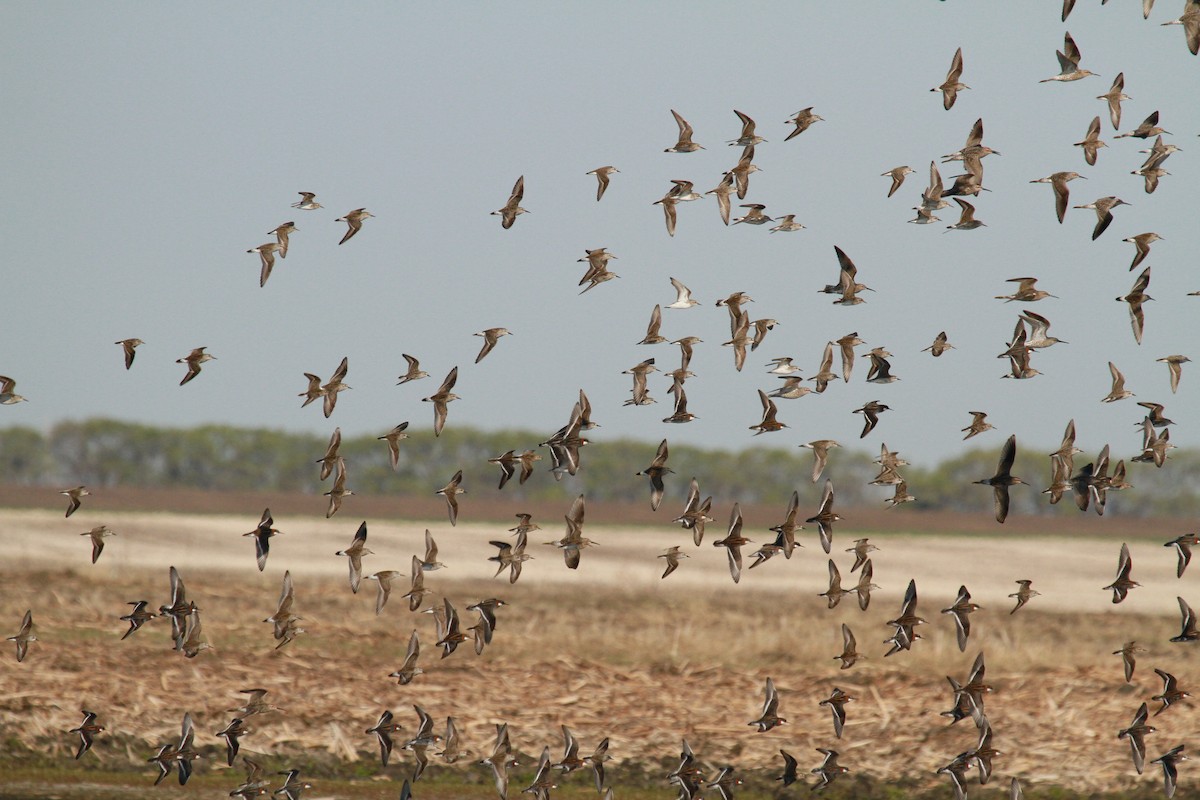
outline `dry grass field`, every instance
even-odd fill
[[[424,522],[371,522],[364,571],[407,568],[431,527],[448,568],[426,574],[426,608],[447,596],[470,626],[476,617],[464,606],[487,597],[504,598],[493,644],[477,657],[468,645],[439,660],[432,616],[411,613],[397,592],[377,617],[373,581],[351,594],[345,560],[333,553],[348,545],[366,509],[348,504],[334,519],[278,512],[293,501],[278,498],[270,559],[260,575],[247,537],[258,516],[85,508],[67,521],[60,510],[15,507],[0,513],[0,633],[13,635],[26,608],[33,608],[39,639],[19,665],[8,642],[0,662],[0,769],[17,788],[0,797],[70,795],[62,785],[83,781],[90,796],[148,790],[155,772],[144,759],[178,734],[179,719],[190,710],[204,754],[194,781],[200,792],[227,792],[240,782],[244,770],[225,767],[221,741],[213,737],[241,703],[240,688],[263,687],[282,712],[253,717],[242,750],[274,771],[301,765],[317,786],[308,796],[395,797],[412,767],[412,754],[398,750],[385,770],[368,728],[387,707],[411,733],[418,703],[440,722],[452,714],[473,757],[447,766],[434,757],[415,794],[420,797],[495,797],[486,769],[472,763],[489,750],[495,723],[507,722],[524,759],[509,796],[528,784],[528,766],[546,744],[561,755],[560,724],[571,727],[587,752],[605,735],[611,739],[609,773],[621,796],[673,797],[665,778],[685,737],[710,771],[730,763],[747,778],[746,796],[808,795],[803,785],[779,790],[780,747],[799,757],[802,773],[820,763],[817,746],[837,749],[851,773],[839,782],[847,796],[886,796],[889,786],[949,799],[949,782],[934,770],[977,743],[973,723],[938,716],[953,705],[947,674],[963,681],[978,651],[987,654],[988,715],[1001,751],[990,790],[1017,775],[1032,798],[1048,793],[1152,793],[1162,790],[1156,766],[1139,777],[1117,732],[1162,686],[1152,669],[1168,670],[1190,689],[1200,664],[1192,646],[1168,642],[1178,631],[1177,594],[1200,603],[1192,572],[1177,580],[1173,552],[1160,544],[1187,529],[1108,526],[1103,536],[1083,537],[1018,525],[970,533],[872,534],[861,523],[836,530],[833,555],[849,585],[852,538],[872,535],[877,590],[866,613],[849,597],[835,610],[825,608],[826,557],[810,531],[790,561],[777,557],[732,583],[722,551],[712,547],[724,520],[712,526],[701,548],[692,547],[689,534],[669,525],[612,524],[615,513],[590,508],[585,534],[596,541],[573,572],[545,542],[562,536],[561,509],[535,518],[545,528],[530,535],[532,560],[516,585],[492,576],[490,539],[506,539],[508,525],[463,519],[453,529],[441,515]],[[169,565],[179,568],[213,649],[189,660],[171,649],[168,623],[158,618],[122,642],[127,601],[167,602]],[[884,658],[889,627],[910,577],[918,584],[923,637],[911,651]],[[279,651],[263,619],[274,611],[284,570],[291,570],[306,634]],[[1196,738],[1200,716],[1187,702],[1154,719],[1150,758]],[[966,652],[958,652],[950,616],[939,614],[964,582],[980,605]],[[1138,588],[1119,606],[1109,600],[1121,535],[1128,533]],[[777,684],[787,725],[761,734],[746,724],[760,714],[764,679]],[[80,762],[72,762],[80,707],[93,709],[108,729]],[[406,687],[390,679],[415,628],[421,637],[423,674]],[[842,739],[835,738],[828,711],[817,705],[836,685],[854,695]],[[842,622],[851,626],[867,659],[846,671],[838,670]],[[1132,638],[1144,646],[1132,684],[1125,683],[1116,649]],[[102,522],[117,532],[95,566],[83,531]],[[1010,616],[1016,578],[1031,578],[1043,595]],[[680,543],[692,557],[664,581],[659,552]],[[566,797],[595,796],[582,771],[561,780]],[[1181,767],[1180,796],[1195,795],[1188,763]],[[771,535],[755,522],[745,534],[763,543]]]

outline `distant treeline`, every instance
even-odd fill
[[[59,423],[46,434],[22,426],[0,430],[0,482],[12,485],[175,488],[323,493],[316,461],[324,454],[328,439],[310,434],[219,426],[160,428],[106,419]],[[646,479],[635,475],[651,462],[658,442],[626,440],[596,441],[583,448],[579,475],[557,483],[549,473],[549,450],[536,446],[546,435],[522,430],[487,432],[454,426],[435,439],[422,432],[402,442],[398,469],[389,467],[387,445],[371,436],[344,439],[340,450],[348,465],[349,487],[359,494],[426,495],[445,484],[457,469],[464,469],[465,485],[478,492],[498,482],[499,468],[486,461],[510,449],[539,451],[543,458],[524,487],[513,480],[503,491],[519,499],[554,500],[585,491],[589,499],[619,502],[645,502],[649,491]],[[693,475],[704,493],[724,502],[785,502],[794,488],[811,487],[812,455],[807,449],[757,447],[734,452],[680,445],[671,445],[669,462],[677,496]],[[1200,514],[1200,451],[1177,449],[1163,468],[1126,462],[1133,488],[1111,496],[1107,514],[1146,516],[1191,516]],[[902,467],[910,491],[923,509],[977,511],[989,489],[971,482],[994,474],[1002,440],[936,464]],[[881,506],[893,487],[869,485],[879,471],[870,454],[844,448],[832,451],[826,476],[834,478],[839,506]],[[1055,444],[1038,449],[1020,448],[1014,472],[1033,486],[1012,491],[1013,512],[1051,514],[1074,507],[1069,494],[1054,508],[1040,491],[1050,483],[1048,457]],[[1088,454],[1079,454],[1076,465],[1086,464]]]

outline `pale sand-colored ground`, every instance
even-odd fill
[[[360,518],[340,515],[331,520],[280,518],[265,574],[255,569],[250,518],[133,513],[63,519],[59,511],[0,512],[0,632],[14,633],[25,608],[33,608],[41,638],[24,664],[0,658],[0,741],[11,737],[67,759],[80,704],[94,705],[111,727],[97,758],[135,763],[176,730],[183,710],[190,710],[206,734],[223,727],[242,687],[267,687],[285,713],[257,718],[258,730],[242,744],[282,768],[305,752],[329,752],[342,759],[377,759],[366,729],[386,706],[411,730],[411,703],[420,703],[438,719],[453,713],[471,750],[484,750],[494,722],[509,721],[521,750],[558,749],[557,725],[570,724],[588,749],[602,736],[612,736],[615,772],[623,762],[656,763],[674,758],[684,735],[707,762],[775,775],[780,746],[798,755],[805,770],[819,763],[814,747],[836,747],[855,773],[938,781],[931,771],[975,743],[969,721],[951,727],[936,713],[952,706],[945,674],[963,678],[981,648],[988,657],[988,713],[996,732],[997,774],[1091,790],[1128,788],[1158,779],[1149,771],[1139,779],[1116,732],[1159,687],[1153,667],[1171,670],[1188,689],[1197,673],[1193,647],[1166,642],[1178,629],[1177,593],[1200,602],[1192,572],[1176,580],[1174,552],[1154,542],[1132,542],[1133,577],[1145,585],[1116,607],[1101,587],[1114,579],[1119,542],[1056,537],[879,535],[874,559],[877,593],[865,614],[849,599],[832,611],[815,595],[827,587],[826,557],[809,531],[791,562],[779,557],[731,582],[723,552],[711,546],[723,526],[712,526],[701,549],[677,528],[635,529],[588,525],[584,533],[601,544],[584,552],[579,571],[566,570],[556,550],[539,544],[562,535],[561,522],[530,535],[534,556],[516,586],[492,578],[489,539],[507,539],[506,527],[430,522],[448,569],[425,575],[435,602],[445,593],[458,609],[489,594],[506,598],[493,645],[479,658],[467,646],[439,661],[430,617],[411,614],[397,595],[377,618],[371,582],[354,597],[347,587],[345,559],[332,554],[350,543]],[[189,661],[172,651],[161,619],[120,643],[125,600],[167,601],[167,565],[179,567],[215,649]],[[364,570],[406,569],[411,556],[423,549],[424,524],[371,523]],[[883,659],[883,641],[909,578],[916,579],[927,624],[912,652]],[[308,635],[278,653],[262,619],[273,611],[284,569],[291,570]],[[981,606],[966,653],[958,652],[949,619],[937,613],[965,582]],[[1187,704],[1156,718],[1151,757],[1200,733],[1200,717]],[[759,714],[763,679],[770,674],[778,685],[789,726],[759,735],[745,724]],[[424,675],[405,688],[388,679],[413,628],[420,630]],[[857,695],[843,740],[835,739],[825,710],[816,705],[836,684]],[[852,625],[867,660],[846,673],[835,668],[842,622]],[[1124,684],[1114,649],[1134,637],[1147,647],[1132,685]],[[1014,617],[1008,597],[1018,577],[1032,578],[1043,595]],[[95,566],[83,531],[97,520],[118,531]],[[683,544],[692,557],[664,582],[657,554],[670,544]],[[850,585],[849,535],[835,535],[834,557]],[[409,770],[412,756],[400,752],[383,775],[399,777]],[[746,535],[765,542],[771,534],[747,529]]]

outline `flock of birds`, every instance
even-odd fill
[[[754,225],[773,223],[770,232],[795,232],[804,228],[792,213],[772,219],[762,203],[742,203],[745,214],[732,218],[732,197],[747,199],[751,175],[759,169],[754,163],[755,148],[766,140],[758,135],[755,120],[741,111],[734,111],[741,125],[739,134],[727,144],[743,148],[737,162],[724,173],[716,187],[701,195],[691,180],[673,180],[667,192],[652,204],[661,205],[668,234],[674,236],[681,204],[715,195],[722,223]],[[949,207],[948,197],[956,202],[961,216],[945,230],[968,231],[984,226],[973,203],[963,198],[979,196],[984,189],[984,158],[998,152],[985,144],[982,118],[972,125],[963,148],[944,157],[942,163],[961,162],[965,172],[954,177],[949,187],[943,180],[936,160],[930,163],[928,184],[921,193],[913,224],[938,223],[937,211]],[[823,393],[834,381],[851,381],[857,348],[865,344],[856,331],[824,344],[816,372],[804,380],[791,356],[772,358],[768,374],[783,381],[781,386],[770,391],[758,390],[762,419],[750,428],[756,434],[775,433],[789,426],[781,421],[777,400],[795,400],[812,392]],[[985,710],[985,698],[992,688],[985,683],[985,656],[980,652],[964,682],[948,677],[953,692],[951,709],[942,713],[953,722],[970,718],[977,727],[977,744],[950,759],[938,772],[949,777],[958,800],[967,797],[967,773],[975,768],[980,784],[987,783],[992,774],[993,759],[1001,754],[992,746],[993,732]],[[1069,493],[1081,511],[1091,508],[1102,515],[1110,492],[1131,488],[1123,459],[1111,464],[1108,445],[1088,464],[1075,468],[1075,424],[1069,421],[1060,447],[1050,455],[1051,485],[1042,491],[1053,504]],[[467,755],[452,716],[447,718],[444,735],[435,732],[434,719],[417,704],[415,734],[393,740],[403,729],[390,710],[384,710],[375,724],[364,731],[378,742],[382,764],[386,767],[395,745],[413,754],[414,766],[400,797],[407,798],[426,767],[430,748],[441,747],[435,756],[451,764]],[[349,562],[349,588],[357,594],[363,578],[377,582],[376,615],[383,612],[395,585],[407,581],[408,591],[403,595],[411,612],[418,612],[433,590],[425,586],[425,574],[445,566],[438,560],[438,547],[427,529],[424,555],[412,555],[410,571],[381,570],[364,576],[362,559],[373,552],[367,548],[368,527],[364,520],[347,547],[335,553]],[[170,599],[154,612],[148,600],[131,601],[132,610],[119,618],[129,624],[121,638],[126,639],[155,617],[169,617],[174,649],[191,659],[211,648],[202,631],[200,609],[189,594],[177,568],[169,567]],[[477,656],[492,642],[497,623],[497,610],[507,604],[499,598],[488,598],[466,606],[478,619],[465,631],[458,612],[448,597],[424,610],[434,618],[436,645],[443,659],[454,654],[459,645],[470,642]],[[581,744],[564,724],[562,758],[553,759],[549,746],[543,747],[532,783],[521,790],[545,800],[555,786],[556,775],[590,769],[597,791],[611,798],[604,765],[609,758],[607,737],[597,744],[591,755],[581,756]],[[586,432],[596,427],[587,395],[581,390],[565,424],[540,444],[548,450],[554,479],[576,474],[581,467]],[[673,340],[661,334],[664,303],[654,305],[644,338],[637,344],[651,346],[668,344],[680,347],[680,366],[664,374],[672,380],[673,412],[662,422],[683,425],[697,418],[689,409],[685,385],[695,375],[689,369],[694,347],[702,342],[697,336],[684,336]],[[1009,371],[1003,377],[1022,381],[1040,374],[1030,363],[1036,352],[1063,342],[1049,334],[1049,318],[1027,310],[1019,315],[1010,341],[999,357],[1008,359]],[[757,350],[778,322],[773,319],[752,319],[745,306],[753,299],[739,290],[715,303],[728,311],[730,339],[722,344],[731,348],[735,370],[742,371],[748,354]],[[682,747],[680,765],[665,778],[678,788],[680,800],[691,800],[709,789],[729,800],[740,781],[731,765],[708,777],[686,739]],[[832,609],[847,595],[855,595],[862,610],[869,606],[874,574],[870,553],[877,548],[864,538],[847,551],[855,554],[850,574],[859,573],[856,585],[843,588],[841,572],[832,557],[828,559],[829,587],[822,595]],[[1160,126],[1159,111],[1155,111],[1133,130],[1117,135],[1151,141],[1146,161],[1133,173],[1144,177],[1146,193],[1153,193],[1166,173],[1163,164],[1180,149],[1162,138],[1169,133]],[[179,740],[163,745],[147,760],[159,769],[155,785],[174,773],[182,785],[192,775],[192,763],[198,756],[195,727],[190,713],[184,713]],[[498,552],[488,559],[497,565],[496,577],[506,572],[512,585],[520,578],[523,564],[533,557],[526,552],[529,534],[540,527],[529,514],[518,514],[518,525],[509,530],[514,538],[491,541]],[[1130,460],[1163,466],[1170,448],[1170,424],[1161,403],[1141,402],[1146,411],[1141,422],[1142,448]],[[800,492],[793,492],[781,523],[771,528],[775,538],[752,553],[751,570],[779,554],[790,560],[796,545],[796,533],[802,529]],[[1003,523],[1009,514],[1009,490],[1027,482],[1012,474],[1017,448],[1016,435],[1009,436],[1001,448],[996,473],[974,482],[993,489],[995,521]],[[239,738],[251,734],[247,719],[280,710],[265,700],[266,689],[245,689],[248,698],[222,730],[214,734],[227,744],[227,762],[231,767],[239,754]],[[248,778],[231,792],[231,796],[252,797],[273,794],[296,800],[311,785],[301,780],[299,770],[284,770],[285,783],[274,789],[260,764],[243,756]],[[907,651],[923,637],[917,627],[926,621],[919,614],[916,581],[911,580],[897,616],[888,623],[893,629],[885,656]],[[341,428],[334,430],[325,454],[318,460],[322,482],[334,476],[325,517],[333,517],[353,491],[347,487],[347,463],[340,454]],[[561,550],[567,568],[579,569],[582,552],[596,542],[584,536],[585,500],[582,494],[575,498],[565,516],[566,530],[561,538],[545,543]],[[272,624],[276,649],[284,647],[306,632],[296,611],[291,571],[285,571],[277,610],[264,621]],[[307,387],[301,394],[304,407],[320,399],[327,419],[334,412],[339,394],[345,389],[350,364],[344,357],[327,381],[316,373],[305,373]],[[503,800],[508,796],[509,770],[518,764],[507,725],[499,725],[488,756],[478,763],[491,770],[498,796]],[[859,281],[858,270],[847,253],[837,246],[838,279],[818,291],[838,297],[833,303],[850,306],[864,303],[863,293],[871,289]],[[712,522],[712,497],[703,498],[696,480],[692,478],[683,510],[672,522],[691,532],[694,545],[702,545],[707,524]],[[752,543],[744,535],[740,506],[734,502],[724,537],[711,544],[724,549],[732,581],[738,583],[743,575],[743,547]],[[873,484],[894,487],[894,496],[887,501],[892,508],[915,500],[899,469],[908,463],[883,444],[879,460],[880,472]],[[248,250],[260,258],[260,286],[265,286],[278,259],[287,258],[290,236],[299,230],[291,220],[272,229],[273,240]],[[820,545],[826,554],[831,553],[835,523],[842,518],[835,512],[833,480],[826,479],[815,512],[802,521],[816,526]],[[523,485],[533,474],[541,455],[532,448],[518,452],[515,448],[489,460],[500,468],[499,490],[513,477]],[[657,511],[664,497],[666,476],[672,473],[668,441],[663,438],[648,466],[638,473],[649,482],[651,508]],[[1149,706],[1144,701],[1118,736],[1129,741],[1134,767],[1141,774],[1146,760],[1146,736],[1156,730],[1147,724]],[[607,266],[617,257],[603,248],[585,251],[586,270],[579,282],[583,294],[617,277]],[[445,376],[437,390],[423,400],[433,405],[433,433],[437,437],[447,423],[449,404],[459,398],[453,391],[459,374],[457,365]],[[966,651],[971,632],[970,615],[979,608],[964,585],[952,605],[941,611],[954,619],[959,651]],[[1094,74],[1080,67],[1082,53],[1069,32],[1058,55],[1060,71],[1042,82],[1074,82]],[[1127,295],[1116,299],[1128,305],[1134,337],[1140,344],[1145,321],[1143,309],[1151,271],[1146,266]],[[626,405],[642,406],[655,402],[649,392],[648,375],[660,370],[652,356],[627,370],[633,385]],[[930,91],[940,93],[947,112],[955,105],[958,93],[970,88],[961,81],[965,71],[962,48],[954,54],[945,80]],[[772,680],[767,678],[762,714],[748,724],[761,734],[784,724],[779,695]],[[270,509],[266,509],[254,529],[244,535],[254,540],[257,568],[265,571],[272,538],[278,534]],[[1050,184],[1054,193],[1056,217],[1061,224],[1070,206],[1069,182],[1087,176],[1064,170],[1030,182]],[[891,362],[893,354],[877,346],[866,354],[871,364],[865,381],[882,386],[898,380]],[[413,630],[402,665],[389,676],[405,686],[422,674],[420,636]],[[1091,238],[1101,237],[1114,221],[1114,209],[1126,203],[1120,197],[1106,196],[1073,208],[1093,210],[1098,218]],[[1104,589],[1113,591],[1113,603],[1121,603],[1139,584],[1131,579],[1132,566],[1128,548],[1122,544],[1115,581]],[[840,764],[838,750],[821,747],[822,761],[810,771],[817,778],[812,788],[818,791],[849,770]],[[1182,743],[1165,751],[1151,762],[1160,765],[1168,798],[1175,792],[1178,763],[1186,759]],[[502,228],[509,229],[524,212],[525,181],[518,178],[504,206],[492,213],[500,217]],[[1182,24],[1192,54],[1200,48],[1200,0],[1187,0],[1184,15],[1167,24]],[[834,738],[841,737],[847,714],[845,706],[856,698],[836,686],[821,705],[830,708]],[[81,739],[75,758],[81,758],[106,729],[97,723],[98,714],[85,709],[82,723],[70,731]],[[675,143],[664,151],[673,154],[692,154],[705,148],[695,141],[695,131],[681,114],[671,111],[679,132]],[[1013,293],[996,298],[1009,302],[1033,303],[1054,295],[1036,288],[1037,277],[1011,278],[1017,286]],[[1156,668],[1165,688],[1151,700],[1161,703],[1156,716],[1187,697],[1174,675]],[[1125,83],[1123,72],[1099,99],[1105,101],[1114,131],[1120,128]],[[37,637],[32,608],[24,616],[19,632],[7,638],[15,643],[17,660],[24,661]],[[827,467],[830,451],[840,446],[836,440],[822,439],[802,444],[815,454],[811,482],[818,484]],[[460,469],[438,493],[445,498],[450,525],[457,524],[464,472]],[[199,377],[203,365],[217,357],[199,346],[177,361],[187,367],[180,386]],[[1086,137],[1078,144],[1088,165],[1094,165],[1104,142],[1100,141],[1101,121],[1099,115],[1090,123]],[[357,208],[336,219],[348,226],[339,244],[345,245],[362,231],[365,222],[374,216],[365,208]],[[871,435],[889,406],[876,400],[851,411],[864,417],[861,439]],[[1171,642],[1192,642],[1200,639],[1195,616],[1187,602],[1180,596],[1181,632]],[[1136,248],[1130,271],[1142,265],[1159,234],[1147,231],[1124,239]],[[388,447],[391,466],[397,466],[409,423],[404,422],[379,437]],[[702,305],[680,279],[670,278],[676,298],[664,307],[676,312]],[[1200,543],[1196,534],[1186,534],[1166,543],[1177,551],[1179,578],[1190,561],[1192,547]],[[785,139],[792,140],[823,119],[810,107],[797,112],[787,123],[793,127]],[[843,652],[835,657],[844,669],[852,668],[860,657],[853,631],[843,623]],[[601,201],[620,169],[604,165],[586,173],[596,178],[596,201]],[[490,355],[509,330],[497,326],[477,333],[484,341],[475,363]],[[83,533],[91,542],[93,564],[101,557],[106,539],[116,533],[103,524]],[[1171,392],[1177,392],[1187,356],[1176,354],[1157,359],[1168,366]],[[1120,370],[1111,361],[1112,389],[1103,402],[1118,402],[1131,396]],[[799,780],[798,759],[781,749],[782,771],[778,778],[785,787]],[[992,429],[985,411],[970,411],[971,421],[963,430],[966,440]],[[690,557],[676,544],[658,556],[665,561],[664,580],[680,568],[681,560]],[[881,173],[890,180],[888,196],[893,196],[915,170],[904,164]],[[1126,682],[1131,681],[1140,647],[1130,641],[1115,653],[1122,657]],[[398,378],[400,385],[430,377],[416,357],[406,354],[407,371]],[[0,404],[13,405],[26,399],[16,392],[16,380],[0,375]],[[68,499],[67,518],[80,509],[84,498],[92,494],[85,485],[62,491]],[[1039,594],[1028,579],[1019,580],[1014,613]],[[126,369],[132,369],[141,338],[119,340]],[[943,330],[925,350],[937,359],[954,348]],[[322,209],[313,192],[303,192],[293,207],[306,213]],[[1010,790],[1014,800],[1021,798],[1021,784],[1013,777]],[[1067,0],[1062,13],[1064,22],[1075,2]],[[1154,0],[1145,0],[1144,6],[1147,17]],[[834,368],[835,354],[840,356],[840,370]]]

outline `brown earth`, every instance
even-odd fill
[[[714,528],[699,550],[679,528],[624,522],[627,509],[589,505],[585,534],[598,541],[572,572],[544,542],[562,536],[561,509],[534,509],[546,529],[531,535],[531,560],[517,585],[492,577],[490,539],[507,539],[506,524],[490,523],[467,496],[460,525],[450,528],[438,497],[427,506],[403,499],[379,510],[352,497],[331,521],[321,518],[322,498],[119,492],[112,489],[65,521],[60,510],[14,509],[0,513],[0,631],[14,634],[25,609],[32,607],[39,637],[24,664],[0,658],[0,738],[5,750],[70,760],[80,706],[97,710],[108,729],[83,764],[140,770],[157,745],[176,735],[184,710],[192,713],[209,754],[201,771],[225,770],[215,737],[248,687],[263,687],[282,712],[253,718],[242,750],[284,770],[290,762],[337,759],[374,775],[401,778],[411,769],[412,755],[398,750],[385,770],[367,729],[387,707],[411,733],[415,702],[440,721],[453,714],[468,748],[478,755],[489,748],[494,723],[508,722],[520,750],[535,757],[545,744],[558,756],[563,723],[590,749],[603,735],[612,738],[610,775],[648,768],[659,777],[685,737],[710,768],[730,762],[746,773],[770,778],[779,772],[779,747],[796,754],[804,770],[818,765],[817,747],[835,747],[855,774],[941,786],[933,770],[976,744],[970,720],[952,726],[937,714],[953,705],[945,675],[964,680],[977,651],[988,655],[987,711],[996,735],[998,783],[1015,774],[1029,787],[1056,785],[1086,792],[1143,788],[1159,780],[1151,764],[1140,778],[1116,733],[1161,686],[1152,668],[1169,670],[1189,689],[1197,673],[1194,649],[1166,641],[1179,630],[1175,594],[1188,594],[1194,575],[1176,580],[1174,554],[1160,542],[1183,531],[1129,530],[1136,579],[1145,585],[1116,607],[1101,588],[1114,577],[1118,545],[1111,538],[1039,533],[1019,520],[959,538],[944,514],[900,517],[925,534],[873,534],[876,592],[866,613],[849,599],[831,611],[816,594],[827,587],[826,558],[810,531],[791,561],[778,557],[732,582]],[[364,516],[371,520],[364,572],[387,568],[404,571],[431,527],[448,568],[425,575],[431,602],[448,596],[469,627],[476,618],[464,606],[489,595],[505,598],[493,644],[477,657],[468,644],[441,661],[430,616],[411,614],[398,594],[377,617],[373,581],[350,593],[344,558],[336,557]],[[167,566],[179,567],[213,648],[190,660],[173,651],[162,619],[120,642],[126,601],[168,602]],[[884,659],[884,640],[909,578],[918,584],[924,637],[910,651]],[[273,612],[284,569],[291,570],[307,634],[278,652],[263,619]],[[1196,737],[1200,716],[1184,703],[1156,718],[1150,757]],[[981,605],[966,652],[959,653],[949,618],[937,613],[965,582]],[[248,532],[268,503],[283,534],[274,539],[265,573],[258,573]],[[766,676],[779,686],[786,726],[760,735],[746,723],[759,715]],[[399,666],[411,630],[420,631],[424,674],[403,688],[386,676]],[[816,705],[837,685],[856,696],[842,740],[835,739],[827,710]],[[867,659],[846,672],[836,669],[843,622],[851,626]],[[1133,683],[1125,684],[1115,649],[1131,638],[1145,646]],[[1016,578],[1032,578],[1043,594],[1014,616],[1007,596]],[[102,522],[117,532],[95,566],[83,531]],[[670,544],[683,544],[691,557],[665,581],[657,555]],[[856,531],[837,528],[833,554],[847,584],[854,582],[845,548]],[[429,772],[485,777],[470,761],[445,767],[435,758]],[[749,538],[764,540],[771,517],[746,524]],[[386,522],[405,511],[420,509],[431,522]],[[184,513],[120,510],[160,504]],[[905,508],[883,518],[893,527]],[[490,796],[486,781],[471,796]],[[1192,781],[1183,767],[1181,793]]]

